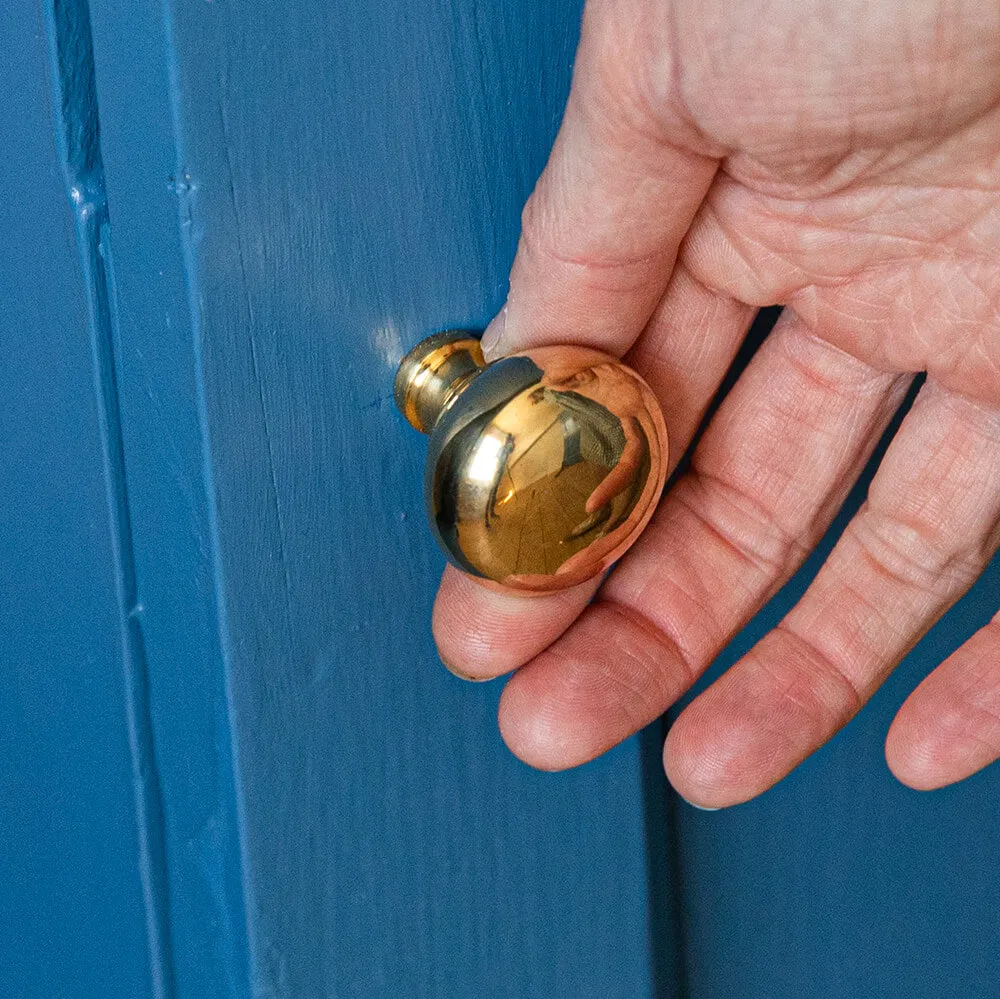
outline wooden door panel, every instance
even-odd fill
[[[124,477],[119,459],[109,321],[100,259],[106,228],[101,202],[100,163],[90,154],[92,90],[85,33],[69,4],[58,25],[41,4],[0,5],[0,128],[5,148],[0,222],[0,823],[0,995],[23,999],[92,996],[152,997],[165,968],[155,904],[161,860],[156,775],[143,708],[144,663],[128,620],[133,603],[127,527],[123,514]]]
[[[222,712],[234,748],[238,821],[228,825],[221,806],[205,866],[216,874],[219,907],[245,883],[247,965],[256,994],[270,996],[627,996],[671,994],[670,935],[660,934],[671,898],[665,877],[650,897],[651,863],[662,865],[664,804],[655,745],[650,755],[636,739],[591,767],[561,777],[532,772],[507,754],[495,729],[497,688],[462,685],[438,663],[429,634],[430,603],[442,564],[422,519],[420,478],[424,444],[393,410],[391,388],[396,362],[421,335],[457,323],[482,326],[502,300],[523,201],[543,163],[565,98],[580,9],[572,4],[364,3],[167,3],[162,10],[95,0],[92,6],[122,342],[122,396],[129,474],[134,477],[137,570],[150,646],[152,715],[163,750],[170,841],[183,842],[195,773],[213,773],[222,758],[211,739],[191,737],[172,702],[189,688],[205,700],[189,724],[198,731]],[[178,991],[194,996],[199,934],[184,897],[189,868],[169,875]],[[198,641],[181,636],[170,600],[195,615],[200,591],[182,583],[188,561],[199,570],[212,561],[201,596],[218,610],[219,629],[197,625]],[[215,951],[237,979],[243,941],[232,920]],[[205,520],[200,554],[183,517]],[[176,763],[178,739],[188,748],[185,773]]]

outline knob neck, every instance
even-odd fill
[[[440,417],[455,401],[486,364],[483,357],[478,336],[467,330],[452,330],[432,335],[419,343],[401,360],[394,384],[394,398],[397,407],[411,425],[422,433],[429,434]]]

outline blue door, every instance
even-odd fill
[[[392,407],[392,378],[400,356],[429,331],[485,324],[502,302],[522,205],[546,159],[567,93],[580,12],[577,2],[430,0],[32,0],[0,7],[0,124],[7,141],[0,264],[0,580],[0,996],[154,999],[385,997],[724,997],[994,997],[1000,987],[1000,842],[995,771],[930,796],[903,789],[887,773],[881,751],[887,723],[912,684],[996,611],[1000,567],[996,563],[844,733],[764,798],[722,813],[697,813],[672,796],[661,773],[659,724],[581,770],[542,775],[511,758],[495,729],[499,685],[464,686],[439,665],[429,631],[430,605],[442,563],[423,521],[419,487],[424,445]],[[716,664],[720,671],[781,615],[817,567],[814,559]]]

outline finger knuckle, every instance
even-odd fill
[[[982,546],[973,538],[954,538],[938,523],[932,523],[926,518],[910,518],[890,510],[873,508],[868,506],[856,517],[848,529],[876,572],[906,589],[943,598],[953,598],[971,585],[985,567],[985,554]]]

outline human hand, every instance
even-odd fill
[[[783,621],[679,716],[663,749],[667,775],[682,796],[703,806],[726,806],[751,798],[777,782],[850,719],[922,634],[976,579],[1000,544],[1000,6],[935,0],[589,0],[566,116],[544,173],[527,205],[507,304],[484,340],[488,357],[547,343],[578,342],[624,356],[648,381],[664,407],[675,463],[690,441],[758,306],[783,302],[786,311],[707,428],[687,472],[666,496],[644,535],[606,581],[530,600],[491,592],[449,567],[435,606],[434,631],[443,659],[460,674],[483,680],[516,669],[501,698],[500,728],[513,753],[537,767],[556,770],[588,761],[656,718],[695,681],[733,636],[794,572],[828,527],[918,371],[928,376],[855,516],[802,600]],[[887,761],[900,781],[932,789],[965,777],[1000,756],[1000,614],[919,685],[888,732]]]

